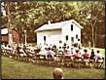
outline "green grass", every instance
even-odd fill
[[[6,57],[2,57],[2,78],[5,79],[53,79],[52,74],[52,72],[54,68],[55,67],[51,67],[40,65],[29,63],[22,62],[16,61],[12,59],[10,59]],[[64,72],[64,78],[67,79],[74,79],[78,78],[83,79],[87,78],[88,79],[104,79],[105,77],[105,71],[102,69],[89,69],[91,68],[87,69],[79,69],[67,68],[63,68],[62,66],[62,68]]]

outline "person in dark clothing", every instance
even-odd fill
[[[94,48],[93,50],[92,48],[91,53],[90,59],[94,60],[95,53],[94,52]]]
[[[18,54],[20,51],[19,52],[20,48],[18,45],[16,49]]]
[[[95,64],[93,64],[95,60],[95,58],[94,60],[95,54],[94,49],[91,50],[90,61],[90,67],[91,67]]]

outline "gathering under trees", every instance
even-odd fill
[[[83,29],[81,33],[82,40],[81,42],[83,46],[88,46],[90,43],[91,41],[91,46],[94,47],[100,47],[104,48],[104,44],[105,30],[104,24],[105,10],[105,6],[103,1],[60,1],[62,2],[56,1],[48,1],[50,2],[44,1],[29,1],[21,2],[23,1],[11,2],[6,1],[2,2],[1,7],[4,9],[5,13],[6,14],[1,16],[2,19],[1,24],[2,26],[6,26],[10,28],[15,28],[13,29],[17,30],[23,40],[24,38],[24,30],[26,30],[27,34],[27,38],[28,42],[35,42],[36,38],[36,34],[34,32],[35,30],[45,24],[47,24],[48,21],[52,21],[50,22],[53,23],[67,20],[74,19],[82,26],[83,26]]]

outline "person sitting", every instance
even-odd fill
[[[56,52],[57,54],[57,49],[56,45],[53,45],[52,47],[52,51]]]
[[[24,57],[28,55],[24,52],[24,51],[22,47],[19,48],[19,53],[20,57]]]
[[[20,47],[18,45],[16,48],[17,54],[21,53],[20,52]]]
[[[47,50],[46,55],[47,59],[54,59],[55,52],[53,52],[50,48],[50,46]]]
[[[97,53],[95,55],[95,63],[97,67],[101,66],[103,62],[103,58],[99,50],[97,50]]]
[[[4,43],[1,45],[1,50],[2,52],[1,53],[5,55],[5,49],[6,47]]]
[[[81,61],[81,54],[78,49],[77,51],[76,49],[76,51],[73,55],[75,61]]]
[[[53,78],[56,79],[64,79],[64,74],[62,69],[60,68],[55,68],[52,74],[53,74]]]
[[[97,53],[95,55],[95,62],[100,62],[98,61],[102,60],[102,55],[101,55],[99,50],[97,50]]]
[[[4,43],[1,45],[1,49],[5,49],[5,47],[6,47]]]
[[[48,49],[47,45],[45,48],[40,50],[40,52],[36,55],[39,56],[40,59],[46,59],[46,55],[48,54],[46,54],[48,50]]]
[[[62,46],[59,46],[58,53],[58,55],[63,55],[64,51]]]
[[[74,54],[73,52],[73,59],[74,63],[73,66],[77,68],[80,68],[80,62],[82,61],[81,58],[81,54],[78,48],[75,52]]]
[[[9,44],[6,48],[7,53],[10,58],[12,58],[13,49]]]
[[[82,54],[83,60],[85,64],[85,66],[88,66],[89,61],[90,57],[90,54],[86,51],[88,50],[84,49],[84,53]]]
[[[72,60],[73,55],[71,51],[70,49],[69,51],[69,46],[67,46],[67,47],[64,51],[65,60],[66,59],[71,59]]]

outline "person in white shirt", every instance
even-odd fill
[[[44,56],[46,56],[47,51],[47,47],[46,47],[40,51],[39,54],[39,55]]]
[[[20,48],[19,51],[20,51],[20,55],[21,57],[26,56],[27,56],[27,55],[23,49],[24,48]]]
[[[97,50],[97,53],[95,55],[95,66],[96,68],[100,68],[103,64],[103,60],[104,62],[103,57],[101,54],[99,50]]]
[[[52,51],[50,47],[47,49],[46,56],[47,59],[49,55],[50,56],[54,59],[55,52]]]
[[[99,62],[97,61],[102,59],[102,56],[99,50],[98,49],[96,54],[95,52],[95,62]]]

